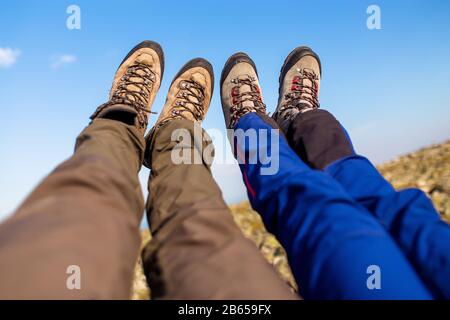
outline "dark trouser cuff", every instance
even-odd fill
[[[318,169],[323,169],[328,165],[342,158],[350,156],[355,154],[350,140],[345,130],[332,114],[325,110],[321,109],[318,109],[298,114],[293,120],[286,133],[287,138],[290,145],[301,159],[313,168]]]

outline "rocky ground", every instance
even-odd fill
[[[450,221],[450,140],[442,144],[435,145],[422,149],[418,151],[398,158],[380,166],[378,168],[385,178],[392,183],[396,189],[402,189],[412,187],[419,188],[428,194],[432,200],[436,208],[447,221]]]
[[[450,140],[445,143],[431,146],[410,154],[398,158],[378,167],[383,176],[392,183],[395,188],[400,189],[411,187],[418,187],[428,194],[437,209],[441,214],[443,218],[450,222]],[[252,240],[267,260],[273,266],[280,276],[294,291],[298,289],[290,270],[284,250],[273,236],[266,231],[258,214],[252,210],[248,203],[243,203],[230,206],[231,211],[237,224],[241,229],[245,236]],[[133,284],[132,299],[149,299],[150,293],[142,270],[141,261],[138,261],[135,270],[135,277]],[[142,247],[152,238],[148,231],[142,231]]]

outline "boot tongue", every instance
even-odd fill
[[[145,64],[149,66],[150,67],[153,63],[154,65],[154,60],[152,56],[150,54],[144,53],[140,55],[136,58],[136,60],[137,62]]]
[[[208,85],[207,84],[205,76],[200,73],[194,73],[190,78],[190,80],[195,82],[204,88]],[[200,102],[198,97],[196,96],[198,95],[190,95],[187,99],[188,101],[198,103]],[[195,91],[200,91],[196,88],[192,89]]]
[[[239,93],[243,96],[244,99],[247,98],[251,98],[252,87],[249,85],[244,83],[243,85],[242,83],[239,89]],[[245,100],[246,101],[242,101],[242,106],[245,107],[251,107],[249,108],[257,107],[254,101],[249,100]],[[249,75],[244,75],[246,76],[240,76],[239,78],[242,80],[250,80],[253,78]]]
[[[117,94],[120,97],[122,97],[134,102],[138,102],[136,97],[129,92],[141,92],[142,90],[140,87],[132,83],[130,83],[125,85],[126,90]],[[136,83],[141,83],[145,85],[146,81],[146,77],[148,77],[147,72],[141,69],[135,69],[135,74],[129,75],[129,81]],[[136,59],[136,62],[142,64],[146,66],[150,69],[154,61],[153,57],[149,54],[144,54],[139,55]]]
[[[180,92],[181,96],[179,96],[184,102],[185,109],[183,110],[181,112],[183,117],[189,120],[196,121],[198,120],[193,113],[196,113],[198,107],[194,104],[202,104],[200,96],[204,96],[204,92],[199,88],[197,86],[201,86],[203,88],[207,88],[207,82],[206,77],[202,74],[197,72],[190,75],[189,80],[184,80],[187,82],[195,82],[196,86],[190,86],[190,87],[183,88]],[[188,109],[192,111],[192,112],[185,110]],[[183,98],[183,94],[185,95]]]
[[[244,95],[245,96],[246,94],[251,92],[251,88],[249,85],[243,84],[240,89],[240,93]],[[247,101],[243,101],[242,104],[245,107],[255,107],[255,105],[254,101],[253,101],[245,100]],[[250,95],[249,96],[250,98]]]
[[[308,100],[306,99],[314,99],[313,95],[314,81],[306,77],[301,80],[302,85],[298,85],[302,88],[302,92],[298,101],[300,106],[302,106],[302,108],[308,109],[313,108],[313,104]]]
[[[193,75],[192,73],[191,80],[192,80],[196,82],[202,86],[202,87],[206,87],[207,84],[205,76],[200,73],[194,73]]]

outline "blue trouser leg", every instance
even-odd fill
[[[258,115],[250,113],[240,119],[235,129],[249,130],[256,129],[256,143],[249,143],[248,139],[236,139],[235,146],[239,159],[246,158],[246,162],[240,165],[251,203],[254,209],[260,213],[268,230],[275,234],[286,250],[295,277],[299,285],[301,295],[307,299],[431,299],[431,295],[406,258],[386,231],[362,206],[354,201],[333,178],[319,171],[313,170],[300,160],[288,145],[285,139],[270,130],[273,128]],[[369,289],[371,276],[367,273],[372,265],[380,268],[381,289]],[[259,154],[258,161],[251,161],[254,154]]]
[[[437,296],[450,299],[450,226],[441,219],[428,198],[422,191],[415,189],[409,189],[401,191],[396,191],[379,173],[376,169],[366,158],[359,156],[351,156],[338,161],[326,167],[324,171],[342,185],[349,195],[374,215],[385,227],[392,236],[415,267],[418,272]]]
[[[440,219],[431,202],[422,191],[411,189],[398,192],[380,175],[376,169],[366,158],[356,155],[349,136],[345,130],[333,116],[325,110],[318,109],[301,114],[293,120],[287,133],[287,137],[290,144],[300,158],[304,159],[313,168],[320,169],[340,183],[347,193],[356,201],[374,215],[377,219],[388,231],[411,262],[436,297],[450,298],[450,227]]]

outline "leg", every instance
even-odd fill
[[[277,275],[274,270],[262,257],[254,244],[244,237],[233,220],[228,208],[224,202],[219,188],[213,179],[209,167],[212,162],[213,151],[212,144],[197,122],[203,120],[210,103],[214,80],[212,66],[205,59],[194,59],[187,63],[180,71],[172,82],[164,108],[148,139],[148,147],[144,163],[151,168],[151,175],[149,179],[149,197],[147,205],[148,221],[154,238],[143,253],[144,269],[154,297],[158,299],[293,299],[297,298]],[[178,155],[183,156],[184,163],[172,157]]]
[[[129,299],[134,267],[140,246],[139,225],[143,211],[143,200],[137,175],[142,163],[145,144],[143,133],[146,129],[148,113],[159,86],[163,67],[163,54],[158,44],[145,40],[133,49],[118,68],[113,84],[109,101],[98,108],[92,117],[93,121],[78,137],[75,154],[67,161],[61,165],[42,182],[12,217],[0,226],[0,298],[50,299]],[[80,285],[80,289],[69,290],[68,285]],[[66,273],[73,272],[80,282]]]
[[[431,296],[407,260],[391,238],[379,223],[345,193],[338,183],[323,173],[313,170],[300,160],[283,137],[280,137],[278,127],[274,121],[266,116],[257,74],[253,61],[243,53],[230,57],[225,67],[221,79],[222,95],[222,103],[226,119],[230,119],[229,128],[234,129],[233,143],[252,205],[261,215],[267,228],[276,235],[285,248],[302,295],[308,299],[427,299]],[[373,265],[378,266],[382,273],[381,287],[377,290],[370,290],[368,271]]]
[[[372,164],[366,159],[355,154],[349,137],[338,121],[328,111],[317,109],[319,105],[318,100],[320,81],[320,61],[315,53],[303,47],[294,50],[287,58],[280,78],[280,99],[275,118],[285,132],[290,145],[301,159],[313,168],[322,170],[341,184],[349,196],[377,218],[388,231],[425,281],[437,297],[450,297],[450,227],[442,221],[425,194],[418,190],[395,191],[389,183],[385,181]]]
[[[441,219],[428,198],[422,191],[415,189],[396,191],[379,173],[369,160],[352,152],[351,142],[346,133],[339,123],[331,114],[324,110],[314,110],[297,116],[288,131],[287,137],[299,155],[315,155],[306,157],[313,168],[321,169],[340,183],[349,195],[376,217],[394,238],[418,271],[422,277],[433,290],[437,296],[450,298],[450,227]],[[334,157],[327,158],[321,156],[333,153]],[[327,143],[327,141],[336,141],[337,136],[339,143]]]
[[[133,269],[139,250],[139,225],[143,210],[143,201],[137,176],[143,155],[144,141],[135,128],[113,120],[97,119],[78,136],[75,154],[47,177],[26,200],[13,216],[0,226],[0,297],[8,299],[71,299],[125,299],[129,298]],[[69,275],[65,272],[70,265],[79,265],[81,273],[81,290],[70,290],[65,286]]]
[[[149,197],[147,207],[149,224],[154,237],[145,251],[143,260],[154,298],[161,299],[294,299],[297,298],[263,258],[253,243],[244,237],[235,223],[218,187],[211,174],[208,162],[203,160],[202,151],[212,148],[209,141],[194,139],[194,123],[186,119],[174,120],[157,131],[151,141],[151,175],[149,181]],[[202,162],[195,164],[173,164],[171,157],[172,152],[177,152],[181,149],[187,154],[194,154]],[[172,141],[171,134],[175,129],[185,129],[193,139],[189,141],[183,141],[183,147],[176,141]]]
[[[346,132],[338,121],[328,111],[321,109],[316,109],[303,113],[299,113],[292,121],[286,131],[286,137],[291,147],[297,154],[300,158],[312,168],[322,170],[331,163],[343,158],[355,155],[355,152]]]
[[[372,164],[366,158],[359,156],[353,156],[334,163],[326,168],[325,172],[339,182],[350,196],[363,206],[375,216],[394,238],[420,274],[438,298],[450,299],[450,226],[442,220],[428,197],[421,191],[417,189],[410,189],[397,191],[383,178]]]
[[[274,155],[272,145],[258,142],[252,146],[246,143],[237,143],[240,153],[247,156],[241,167],[252,205],[261,215],[268,230],[274,233],[286,249],[293,272],[298,282],[301,294],[308,299],[427,299],[432,297],[404,255],[381,225],[359,205],[351,199],[338,183],[326,175],[311,169],[297,157],[281,136],[277,142],[279,146],[279,171],[273,175],[263,175],[260,170],[266,166],[260,163],[268,163],[265,158],[253,164],[248,155],[252,154],[267,155]],[[268,125],[269,121],[253,113],[242,116],[235,129],[250,130],[270,130],[274,124]],[[369,290],[367,284],[369,276],[367,269],[373,265],[379,266],[381,271],[381,290]],[[268,136],[267,141],[274,141],[272,137]]]

